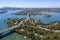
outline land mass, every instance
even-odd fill
[[[42,23],[40,20],[36,20],[31,18],[27,19],[23,19],[13,18],[9,18],[9,19],[5,21],[8,26],[11,27],[18,24],[21,20],[25,20],[26,21],[22,22],[22,24],[18,27],[14,29],[16,33],[20,34],[21,35],[25,38],[28,38],[30,40],[60,40],[60,32],[56,31],[57,29],[58,31],[60,26],[59,25],[60,22],[58,21],[46,24]],[[52,27],[54,26],[58,27],[56,29]],[[46,27],[51,27],[53,29],[48,28]],[[53,36],[52,37],[52,35],[53,35]]]

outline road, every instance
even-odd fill
[[[20,27],[20,26],[24,20],[21,20],[23,21],[19,21],[21,22],[17,25],[4,30],[0,31],[0,33],[1,33],[11,30],[15,28]]]
[[[21,22],[17,25],[4,30],[0,31],[0,33],[1,33],[11,30],[15,28],[20,27],[21,23],[22,25],[24,21],[25,23],[28,19],[27,17],[27,19],[20,21]],[[46,30],[47,32],[47,30],[60,33],[60,30],[53,30],[46,28],[44,28],[39,26],[36,28],[39,28],[43,30]]]
[[[50,31],[56,32],[60,33],[60,30],[53,30],[46,28],[44,28],[39,26],[36,28],[39,28],[43,30]]]

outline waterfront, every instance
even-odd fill
[[[24,15],[26,16],[22,15],[13,15],[11,14],[16,11],[11,10],[8,10],[8,12],[3,14],[0,14],[0,30],[3,30],[9,28],[5,23],[4,20],[8,19],[9,18],[26,18],[28,16]],[[31,15],[30,17],[34,19],[37,19],[43,22],[43,23],[47,23],[60,20],[60,16],[59,13],[54,13],[50,12],[52,13],[48,12],[46,13],[52,16],[49,18],[43,16],[35,15]],[[4,34],[5,34],[5,33],[4,32]]]
[[[3,14],[0,14],[0,30],[2,30],[7,28],[9,27],[5,24],[4,20],[8,19],[9,18],[26,18],[28,16],[24,15],[26,16],[22,15],[12,15],[11,13],[16,11],[11,10],[8,10],[8,12]],[[52,16],[50,18],[42,17],[44,16],[35,15],[37,16],[32,15],[29,17],[40,20],[44,23],[47,23],[55,21],[60,20],[60,16],[59,13],[46,13]]]

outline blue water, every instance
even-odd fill
[[[9,18],[25,18],[27,16],[21,16],[23,15],[17,16],[11,14],[16,11],[10,10],[9,9],[7,13],[0,14],[0,31],[5,29],[9,28],[7,24],[5,24],[4,20],[8,19]],[[7,33],[11,31],[9,31],[2,34],[3,35]],[[1,35],[0,34],[0,36],[1,36]]]
[[[14,12],[16,11],[10,10],[9,9],[7,13],[0,14],[0,31],[10,27],[7,26],[7,24],[5,24],[4,20],[8,19],[9,18],[26,18],[28,16],[20,15],[12,15],[13,11]],[[37,16],[32,15],[29,17],[40,20],[44,23],[47,23],[55,21],[60,20],[60,14],[58,13],[54,13],[50,12],[52,13],[46,12],[48,14],[52,16],[49,18],[41,16],[35,15]]]
[[[31,17],[39,20],[43,22],[43,23],[47,23],[60,20],[60,13],[51,13],[53,12],[49,13],[48,12],[45,14],[48,14],[52,16],[49,18],[41,16],[34,16],[32,15]]]

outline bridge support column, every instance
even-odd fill
[[[0,33],[0,40],[2,36],[2,33]]]
[[[0,35],[2,34],[1,32]]]

